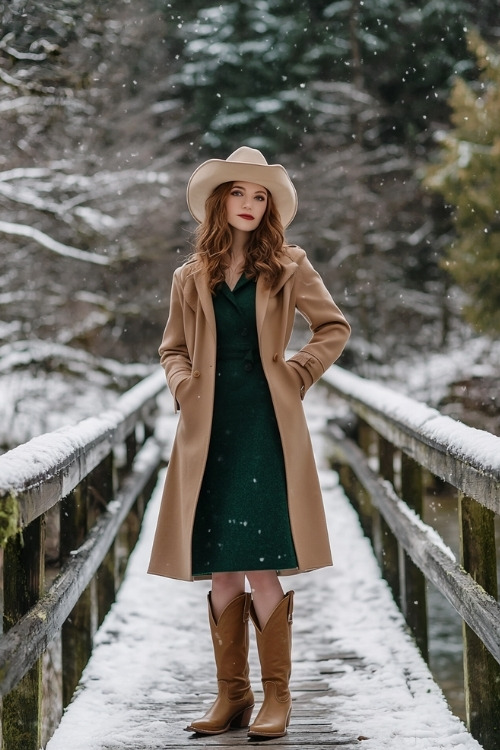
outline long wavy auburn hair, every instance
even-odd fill
[[[195,234],[195,245],[192,257],[197,269],[201,268],[206,273],[210,290],[214,293],[218,286],[224,281],[226,269],[229,265],[232,240],[231,228],[227,221],[226,200],[234,183],[233,181],[220,184],[208,198],[205,205],[205,219],[198,227]],[[265,212],[259,225],[252,233],[246,252],[246,259],[243,271],[247,277],[256,280],[261,275],[271,289],[277,282],[281,274],[283,266],[280,260],[284,244],[284,230],[279,213],[276,208],[271,194],[267,190],[268,198]]]

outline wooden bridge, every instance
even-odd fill
[[[497,556],[494,524],[500,513],[500,438],[464,426],[425,406],[333,366],[322,380],[338,408],[326,408],[314,391],[305,400],[322,475],[326,508],[334,530],[341,529],[333,544],[336,568],[284,580],[297,591],[293,676],[293,719],[288,736],[265,744],[355,748],[456,748],[500,748],[500,607],[497,600]],[[0,683],[3,750],[39,750],[56,730],[48,750],[88,750],[180,748],[197,741],[182,729],[213,691],[213,673],[201,587],[143,575],[155,513],[157,477],[168,457],[169,440],[161,440],[158,401],[165,389],[161,370],[126,393],[111,411],[33,440],[0,457],[0,544],[3,554],[3,634],[0,638]],[[427,635],[426,579],[442,593],[463,619],[465,694],[469,734],[451,713],[426,667]],[[457,489],[461,556],[459,563],[422,513],[424,496],[438,482]],[[389,586],[374,573],[355,577],[355,563],[370,554],[368,538]],[[247,742],[244,731],[202,739],[203,746],[235,747]],[[152,494],[142,535],[125,577],[126,564],[137,540],[148,501]],[[399,604],[414,638],[409,637],[395,603]],[[159,643],[147,638],[149,631],[164,634]],[[259,674],[254,650],[251,654],[252,675]],[[74,694],[86,664],[83,687]],[[138,639],[137,617],[144,635]],[[116,677],[112,664],[124,671]],[[359,514],[358,522],[346,497]]]

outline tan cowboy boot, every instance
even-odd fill
[[[292,702],[289,687],[289,682],[291,671],[291,657],[293,597],[294,591],[287,593],[283,599],[276,607],[262,630],[261,630],[252,604],[251,611],[251,616],[255,626],[258,652],[260,661],[264,694],[264,700],[256,718],[248,730],[248,736],[253,737],[280,737],[286,734],[290,719]]]
[[[249,593],[239,595],[228,604],[216,622],[214,617],[209,593],[208,600],[209,619],[217,671],[218,695],[213,705],[201,719],[193,721],[185,730],[208,735],[224,733],[231,728],[240,728],[248,726],[254,705],[254,697],[250,686],[249,677],[248,652],[249,648],[248,621],[251,598]]]

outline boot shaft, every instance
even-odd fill
[[[267,738],[280,737],[286,734],[292,707],[292,701],[289,689],[289,682],[291,671],[291,649],[292,637],[291,633],[293,605],[293,592],[289,592],[277,606],[271,614],[263,629],[260,628],[254,609],[251,607],[251,616],[255,626],[257,645],[261,669],[264,694],[264,700],[257,716],[248,733],[250,737],[263,737]]]
[[[255,627],[257,645],[263,682],[269,680],[282,682],[288,688],[291,670],[292,625],[293,619],[293,600],[294,592],[290,590],[272,612],[263,629],[261,629],[253,605],[250,609],[250,615]]]
[[[217,680],[230,681],[235,687],[238,683],[241,689],[248,686],[249,665],[248,667],[249,637],[248,626],[251,598],[250,593],[245,593],[232,600],[223,611],[217,621],[214,616],[209,592],[208,599],[209,621],[217,672]]]

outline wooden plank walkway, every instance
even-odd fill
[[[186,724],[212,702],[214,695],[214,667],[206,614],[207,581],[193,584],[145,575],[158,506],[159,493],[151,500],[142,533],[117,601],[98,634],[94,654],[83,677],[82,684],[46,750],[161,750],[201,747],[240,748],[245,745],[266,745],[294,749],[312,747],[378,750],[480,750],[480,746],[452,714],[405,629],[404,622],[379,574],[369,544],[362,534],[357,519],[327,465],[328,445],[321,433],[329,410],[319,389],[308,395],[306,406],[321,475],[336,567],[283,579],[284,588],[296,590],[293,638],[292,720],[287,737],[270,740],[248,740],[245,729],[211,737],[199,736],[183,731]],[[251,632],[250,674],[259,706],[261,698],[255,640]]]

